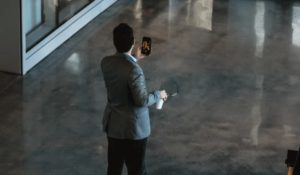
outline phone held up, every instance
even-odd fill
[[[142,42],[141,52],[143,55],[148,56],[151,54],[151,38],[149,37],[143,37]]]

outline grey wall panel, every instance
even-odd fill
[[[22,72],[21,69],[21,37],[20,14],[20,1],[18,0],[3,0],[5,1],[0,1],[0,21],[1,25],[0,30],[0,70],[19,74]]]

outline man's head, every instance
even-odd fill
[[[134,43],[134,37],[133,30],[129,25],[125,23],[122,23],[118,25],[118,26],[114,28],[113,33],[113,38],[114,44],[118,52],[121,53],[128,52],[132,47]]]

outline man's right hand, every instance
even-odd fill
[[[141,52],[141,47],[138,47],[135,53],[135,56],[137,60],[140,60],[145,58],[145,54],[144,56]]]
[[[168,95],[165,90],[161,90],[163,91],[160,91],[160,98],[164,100],[165,102],[167,100],[168,96]]]

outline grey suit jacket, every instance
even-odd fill
[[[143,71],[139,65],[129,56],[121,53],[118,53],[114,55],[106,57],[101,61],[101,67],[107,91],[107,104],[104,112],[103,121],[103,128],[108,137],[120,139],[131,139],[136,140],[145,138],[149,136],[151,131],[150,127],[149,110],[147,107],[157,102],[160,97],[159,90],[152,93],[147,92]]]

